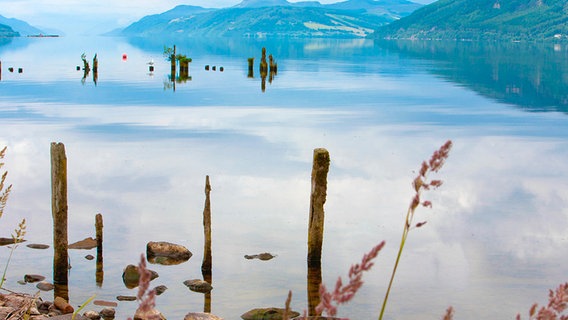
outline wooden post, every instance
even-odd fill
[[[205,187],[205,202],[203,214],[204,238],[204,250],[202,266],[202,274],[205,282],[212,284],[212,254],[211,243],[212,245],[211,236],[211,211],[210,196],[211,188],[209,176],[206,176]],[[209,292],[204,295],[204,313],[211,313],[211,292]]]
[[[329,170],[330,162],[329,152],[325,149],[321,148],[314,149],[311,183],[312,188],[310,202],[309,228],[308,241],[308,266],[317,266],[321,265],[321,256],[323,240],[324,226],[324,205],[326,200],[327,182],[327,175]]]
[[[66,287],[68,283],[68,236],[67,232],[68,218],[67,189],[67,159],[65,153],[65,148],[63,144],[53,142],[51,145],[51,173],[52,195],[53,240],[54,249],[53,272],[53,280],[55,285]],[[61,297],[68,300],[68,296]],[[59,292],[55,292],[56,297]]]
[[[98,287],[102,287],[103,282],[104,278],[103,263],[103,218],[100,213],[96,215],[95,219],[96,237],[97,245],[96,268],[96,283]]]
[[[210,183],[209,176],[206,176],[205,189],[205,202],[203,214],[204,238],[204,252],[202,265],[201,269],[204,274],[211,274],[212,266],[212,260],[211,237],[211,210],[210,197],[211,187]]]

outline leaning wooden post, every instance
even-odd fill
[[[205,202],[203,214],[204,238],[204,252],[202,266],[201,268],[204,275],[207,274],[211,274],[212,268],[212,261],[211,238],[211,211],[210,196],[211,188],[209,176],[206,176],[205,191]]]
[[[68,218],[67,189],[67,159],[65,153],[65,146],[61,143],[51,143],[51,173],[52,195],[53,240],[54,249],[53,272],[53,280],[55,285],[64,288],[68,285],[68,236],[67,232]],[[56,291],[54,294],[68,300],[68,293],[64,297]],[[63,290],[63,296],[67,290]]]
[[[309,228],[308,241],[308,265],[320,265],[323,240],[324,226],[324,205],[326,200],[327,184],[327,175],[329,170],[330,162],[329,152],[325,149],[321,148],[314,149],[313,165],[311,179],[312,188],[310,202]]]
[[[102,287],[103,282],[104,278],[103,263],[103,218],[100,213],[96,215],[95,219],[96,237],[97,245],[96,268],[96,283],[98,287]]]

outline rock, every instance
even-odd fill
[[[27,283],[32,283],[39,282],[45,280],[45,276],[34,274],[27,274],[25,275],[24,276],[24,281]]]
[[[165,292],[168,288],[164,285],[159,285],[152,289],[156,291],[156,295],[160,295]]]
[[[12,238],[6,238],[0,237],[0,246],[9,245],[14,244],[14,239]],[[17,243],[25,242],[27,240],[21,240]]]
[[[185,315],[184,320],[223,320],[223,319],[219,317],[209,313],[189,313]]]
[[[93,305],[99,306],[110,307],[117,307],[118,305],[119,304],[113,301],[95,300],[94,302],[93,300]]]
[[[135,314],[133,319],[136,320],[156,319],[161,319],[165,320],[166,319],[158,310],[154,309],[151,309],[153,310],[142,312],[137,310]]]
[[[105,319],[113,319],[115,316],[115,309],[113,308],[104,308],[100,311],[100,315]]]
[[[125,286],[130,289],[135,288],[138,286],[140,276],[139,274],[138,267],[134,265],[128,265],[124,270],[122,275]],[[151,277],[151,281],[159,276],[156,271],[149,270],[152,274]]]
[[[86,255],[85,258],[86,260],[90,260],[89,261],[94,259],[95,257],[94,256],[89,254],[90,255]]]
[[[89,319],[92,320],[97,320],[101,319],[101,317],[99,313],[95,311],[89,310],[91,311],[86,311],[83,315],[84,317]]]
[[[30,244],[26,245],[26,246],[32,249],[47,249],[51,246],[44,244]]]
[[[136,297],[134,296],[126,296],[120,295],[115,298],[119,301],[136,301]]]
[[[258,309],[253,309],[241,315],[241,318],[245,320],[281,320],[283,316],[284,312],[284,308],[256,308]],[[289,315],[291,318],[298,317],[300,313],[293,311],[289,311]]]
[[[70,249],[89,249],[96,248],[97,246],[97,241],[91,237],[90,237],[71,244],[67,247]]]
[[[36,286],[39,290],[44,291],[50,291],[54,289],[54,285],[51,283],[46,281],[42,281],[38,283],[37,284]]]
[[[264,253],[257,254],[253,255],[245,255],[244,257],[247,259],[257,259],[265,261],[270,260],[275,257],[277,256],[266,252]]]
[[[210,283],[200,279],[195,279],[191,280],[187,280],[182,283],[187,286],[191,291],[202,293],[207,293],[209,292],[213,289]]]
[[[147,245],[147,258],[150,263],[155,263],[165,265],[173,265],[183,263],[191,258],[192,254],[188,249],[183,246],[167,242],[149,242]]]

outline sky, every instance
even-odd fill
[[[89,34],[94,35],[104,33],[117,28],[124,27],[147,15],[161,13],[181,4],[215,8],[229,7],[238,4],[242,0],[118,0],[0,0],[0,14],[8,18],[16,18],[27,22],[32,25],[44,30],[58,29],[66,34]],[[342,2],[337,0],[318,0],[323,4]],[[426,4],[435,0],[414,0],[414,2]],[[297,2],[300,0],[289,0],[289,2]]]

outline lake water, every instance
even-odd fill
[[[331,153],[321,277],[331,287],[339,275],[345,280],[350,265],[383,239],[388,243],[364,278],[365,284],[351,303],[340,307],[340,315],[354,319],[377,319],[398,247],[406,210],[413,194],[411,183],[422,161],[447,140],[455,142],[447,164],[436,177],[445,181],[443,187],[424,196],[433,201],[433,209],[420,208],[416,216],[429,224],[410,233],[387,308],[386,319],[440,319],[449,305],[456,309],[456,319],[512,319],[520,311],[525,317],[533,302],[545,303],[548,290],[568,280],[568,46],[564,44],[537,45],[416,42],[377,43],[367,40],[304,40],[273,42],[260,40],[220,39],[211,40],[84,38],[26,38],[0,41],[0,146],[8,146],[5,165],[13,190],[0,225],[0,235],[7,238],[22,218],[27,218],[27,242],[52,244],[50,142],[64,142],[68,159],[69,243],[95,235],[95,214],[102,213],[104,220],[104,282],[97,287],[95,262],[83,258],[96,250],[70,250],[69,296],[76,307],[95,293],[98,299],[115,301],[117,295],[136,295],[136,289],[127,289],[120,278],[125,265],[137,264],[149,241],[168,241],[186,246],[194,255],[189,261],[175,266],[149,265],[161,275],[151,283],[170,288],[158,298],[158,308],[169,319],[182,319],[187,312],[208,309],[226,319],[239,319],[244,312],[258,307],[283,307],[289,289],[293,292],[292,308],[300,312],[307,308],[307,233],[313,149],[323,147]],[[16,283],[28,272],[51,276],[53,250],[34,250],[22,245],[16,249],[8,268],[5,288],[34,294],[35,286]],[[207,174],[211,180],[213,270],[210,302],[201,294],[189,291],[181,282],[202,277],[204,184]],[[175,45],[178,52],[192,58],[188,79],[171,82],[169,62],[162,55],[164,47]],[[263,85],[258,69],[262,46],[277,60],[279,72]],[[96,53],[99,61],[97,77],[77,70],[83,52],[90,63]],[[121,302],[117,308],[117,319],[133,315],[137,302]],[[270,261],[246,260],[243,255],[265,252],[278,255]],[[0,246],[0,267],[4,267],[11,249]],[[248,57],[255,58],[252,78],[247,72]],[[44,292],[44,300],[53,300],[53,292]],[[154,61],[155,72],[149,72],[149,61]]]

